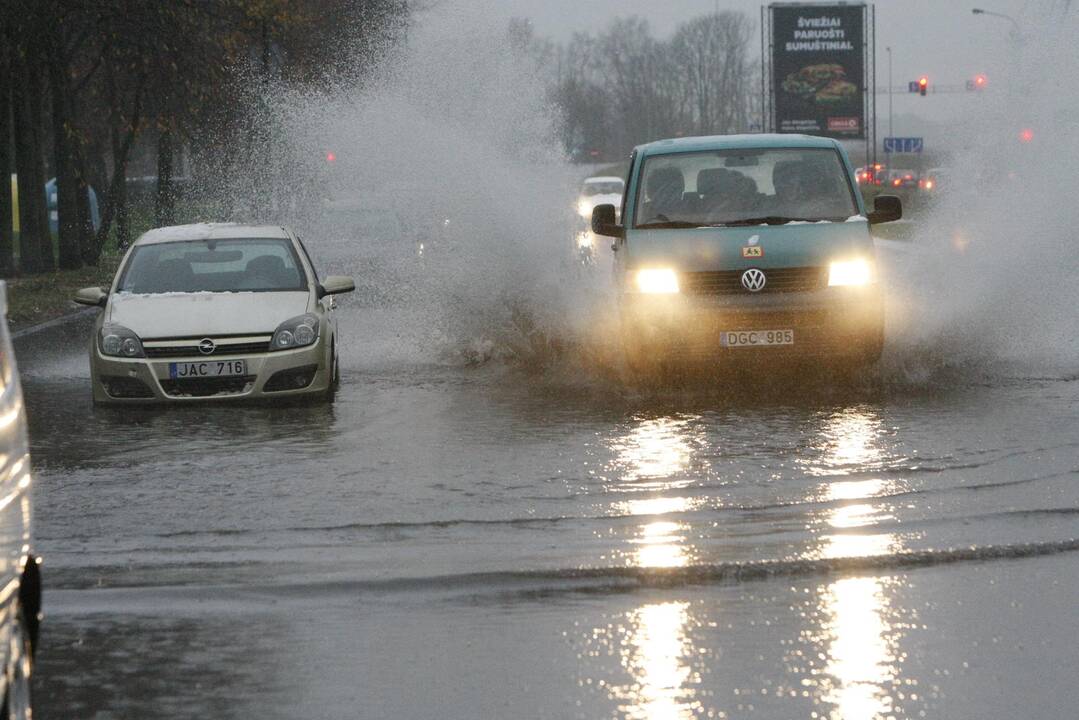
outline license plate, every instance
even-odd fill
[[[176,379],[215,377],[242,376],[246,374],[246,360],[225,360],[223,361],[184,362],[169,363],[169,378]]]
[[[778,330],[729,331],[721,333],[721,345],[731,348],[756,347],[786,345],[794,345],[794,332],[790,329]]]

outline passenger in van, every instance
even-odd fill
[[[842,193],[837,193],[832,174],[817,164],[809,161],[787,161],[777,163],[773,171],[773,183],[776,192],[773,213],[781,216],[812,218],[828,218],[846,214],[846,207],[839,208],[836,203],[836,198],[842,198]]]
[[[707,223],[721,222],[738,219],[755,211],[757,204],[757,190],[755,182],[741,173],[723,168],[712,168],[698,172],[697,187],[700,194],[700,221]]]
[[[646,199],[643,204],[641,222],[645,223],[654,222],[664,222],[676,219],[682,219],[684,207],[683,196],[685,189],[684,177],[679,169],[670,167],[660,167],[649,173],[646,184]]]

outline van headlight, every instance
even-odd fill
[[[278,326],[271,341],[271,350],[283,350],[312,345],[317,340],[319,331],[319,318],[313,314],[305,314],[286,321]]]
[[[853,260],[831,262],[829,270],[828,286],[862,286],[870,284],[874,280],[873,265],[869,260],[862,258]]]
[[[107,356],[130,358],[140,358],[145,357],[144,350],[139,337],[132,330],[117,324],[105,324],[101,329],[99,336],[99,346],[102,353]]]
[[[591,217],[593,208],[592,202],[586,199],[580,199],[577,207],[579,215],[583,218],[587,219]]]
[[[672,268],[647,268],[636,271],[634,280],[638,291],[645,294],[675,294],[680,292],[677,274]]]

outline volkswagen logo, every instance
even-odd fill
[[[751,268],[742,273],[741,278],[741,284],[747,290],[754,293],[763,290],[767,282],[765,273],[759,269],[755,268]]]
[[[214,341],[211,339],[207,338],[199,341],[198,348],[201,354],[208,355],[213,354],[216,348]],[[745,283],[744,278],[742,283]]]

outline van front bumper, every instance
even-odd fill
[[[836,287],[803,292],[747,294],[733,296],[624,294],[622,305],[623,336],[627,345],[652,353],[687,357],[725,355],[733,357],[787,356],[847,356],[859,359],[873,360],[880,355],[883,342],[884,315],[882,294],[877,286],[858,288]],[[757,347],[728,347],[724,334],[750,330],[771,331],[792,330],[794,344]]]

